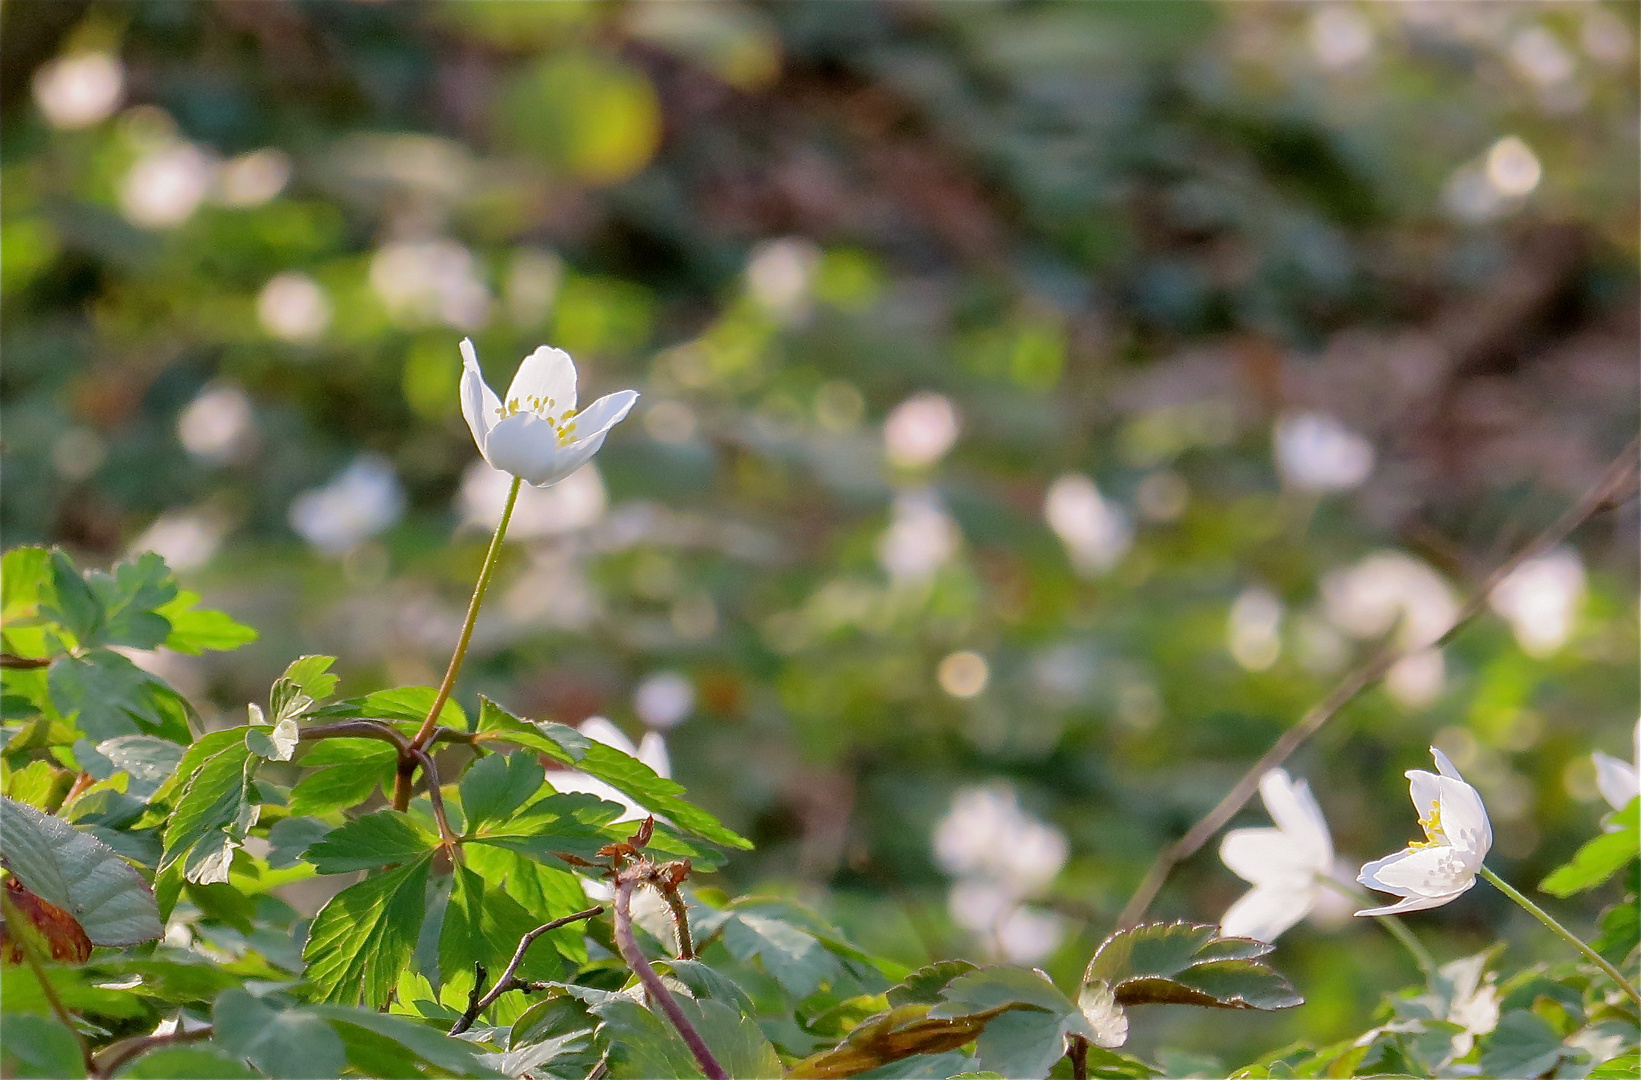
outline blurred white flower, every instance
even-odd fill
[[[634,711],[648,728],[664,730],[674,727],[689,715],[695,705],[695,688],[689,678],[675,671],[661,671],[648,676],[639,685],[634,694]]]
[[[484,382],[470,338],[460,344],[464,367],[461,383],[462,410],[481,454],[493,467],[516,476],[537,487],[546,487],[565,479],[593,457],[601,447],[609,430],[624,418],[638,397],[637,391],[627,390],[604,396],[580,412],[575,408],[577,391],[575,365],[566,352],[542,345],[522,361],[510,386],[505,406]]]
[[[1270,668],[1280,656],[1283,607],[1279,599],[1267,589],[1256,586],[1242,590],[1231,607],[1228,620],[1228,645],[1234,659],[1247,671],[1261,671]]]
[[[1231,871],[1254,886],[1228,909],[1220,924],[1222,934],[1272,942],[1312,911],[1334,870],[1334,853],[1327,824],[1306,780],[1293,781],[1284,769],[1272,769],[1260,779],[1261,798],[1276,827],[1234,829],[1224,837],[1219,856]]]
[[[543,323],[551,311],[563,278],[564,268],[562,260],[553,252],[536,248],[520,248],[513,257],[507,279],[505,297],[510,320],[519,328],[535,328]]]
[[[813,242],[800,238],[782,238],[764,242],[756,247],[749,258],[746,270],[748,292],[757,303],[783,322],[800,322],[808,315],[811,288],[821,259],[821,252]]]
[[[1028,906],[1014,906],[998,923],[995,930],[997,943],[1003,958],[1015,964],[1034,965],[1048,958],[1065,938],[1065,920],[1060,915]]]
[[[596,464],[590,462],[549,488],[521,487],[507,534],[507,540],[523,540],[562,535],[583,530],[602,519],[608,507],[607,493]],[[498,471],[480,457],[464,471],[457,499],[463,522],[493,531],[500,520],[511,484],[510,474]]]
[[[289,156],[277,148],[265,148],[240,155],[226,162],[217,177],[221,201],[230,206],[245,208],[261,205],[275,198],[289,181],[292,166]]]
[[[1627,763],[1598,750],[1592,754],[1597,776],[1597,787],[1604,799],[1616,810],[1623,809],[1631,801],[1641,794],[1641,776],[1637,773],[1641,764],[1641,721],[1637,722],[1635,730],[1635,763]]]
[[[1068,857],[1068,845],[1062,832],[1022,811],[1013,788],[1004,783],[962,789],[954,796],[950,809],[937,825],[932,839],[936,863],[955,880],[948,896],[948,908],[956,925],[984,938],[998,954],[1016,963],[1035,963],[1047,957],[1063,941],[1064,925],[1059,916],[1030,908],[1025,902],[1057,877]]]
[[[605,717],[596,716],[588,719],[579,726],[580,733],[590,739],[611,747],[635,758],[662,777],[671,778],[670,759],[662,735],[654,731],[647,732],[637,746],[618,728]],[[556,791],[585,793],[623,806],[623,813],[615,821],[641,820],[649,813],[626,795],[605,782],[577,770],[553,770],[546,777]]]
[[[1056,479],[1046,493],[1043,512],[1046,522],[1065,547],[1075,571],[1081,576],[1096,576],[1107,572],[1117,565],[1132,545],[1133,526],[1126,512],[1119,506],[1105,499],[1090,478],[1081,474],[1067,473]]]
[[[173,571],[182,572],[198,568],[208,563],[218,550],[227,531],[227,523],[218,516],[194,510],[180,510],[163,513],[131,543],[130,552],[134,554],[149,551],[159,554]]]
[[[257,307],[259,321],[270,335],[289,342],[303,344],[317,341],[329,326],[332,314],[331,304],[325,291],[310,275],[296,271],[285,271],[273,277],[258,294]]]
[[[926,489],[897,495],[892,505],[890,524],[877,542],[878,561],[898,584],[917,584],[927,581],[957,553],[962,534],[933,491]]]
[[[1427,840],[1410,843],[1404,850],[1364,865],[1356,880],[1372,889],[1402,897],[1396,904],[1356,912],[1359,916],[1384,915],[1428,909],[1444,905],[1472,887],[1493,841],[1488,814],[1477,790],[1467,783],[1439,749],[1430,747],[1439,774],[1409,769],[1410,793]]]
[[[300,493],[290,506],[289,519],[294,530],[312,545],[325,554],[338,555],[345,553],[361,541],[381,533],[395,523],[402,514],[405,500],[396,472],[390,461],[378,454],[362,454],[327,485]]]
[[[1473,1048],[1476,1037],[1491,1033],[1496,1027],[1501,1012],[1494,973],[1484,971],[1490,953],[1484,952],[1442,965],[1438,970],[1439,975],[1452,988],[1448,1003],[1447,1019],[1465,1029],[1453,1036],[1452,1058],[1464,1057]]]
[[[1441,695],[1445,687],[1445,659],[1440,649],[1429,648],[1415,651],[1397,660],[1386,673],[1384,681],[1386,692],[1399,704],[1408,709],[1423,709],[1434,703]]]
[[[254,432],[254,419],[251,402],[243,390],[233,384],[215,383],[206,386],[180,413],[177,426],[179,440],[188,452],[208,462],[221,463],[233,460],[246,448]]]
[[[1322,492],[1346,491],[1359,486],[1371,473],[1375,460],[1374,448],[1368,440],[1345,426],[1336,418],[1323,412],[1305,412],[1279,416],[1273,430],[1273,440],[1278,471],[1287,485],[1300,490]]]
[[[884,425],[885,451],[889,462],[896,467],[908,469],[922,468],[936,463],[948,453],[955,444],[961,429],[960,413],[949,398],[937,393],[925,392],[910,397],[891,411]]]
[[[112,115],[120,102],[124,83],[123,67],[117,57],[101,52],[85,52],[54,59],[41,66],[33,76],[33,91],[36,102],[50,124],[60,129],[75,129],[92,125]]]
[[[1429,565],[1404,553],[1386,550],[1370,554],[1349,568],[1329,571],[1320,582],[1324,612],[1329,622],[1345,633],[1359,639],[1373,639],[1395,630],[1398,643],[1408,647],[1427,646],[1451,628],[1460,606],[1456,595],[1446,581]]]
[[[1529,81],[1541,87],[1546,87],[1567,81],[1575,72],[1573,58],[1555,35],[1542,25],[1535,24],[1522,29],[1512,40],[1509,47],[1509,57],[1514,68]]]
[[[1510,622],[1516,640],[1524,651],[1533,656],[1548,656],[1560,648],[1568,638],[1585,591],[1585,572],[1581,559],[1573,549],[1564,547],[1545,555],[1524,562],[1495,588],[1489,599],[1490,607]]]
[[[183,141],[164,141],[137,159],[121,181],[119,195],[122,209],[128,220],[141,227],[153,229],[177,226],[190,219],[214,183],[216,164],[194,144]]]
[[[1516,136],[1509,136],[1500,140],[1489,150],[1486,160],[1486,175],[1489,182],[1500,196],[1507,198],[1524,197],[1537,187],[1542,177],[1542,167],[1537,156],[1523,140]]]
[[[1312,16],[1309,28],[1309,39],[1312,50],[1323,67],[1334,70],[1344,69],[1354,65],[1372,53],[1375,44],[1373,30],[1363,15],[1348,6],[1328,4],[1317,8]]]
[[[984,690],[989,681],[989,666],[984,658],[975,652],[965,650],[950,654],[943,659],[937,669],[937,681],[945,692],[955,697],[963,699],[975,697]]]
[[[371,285],[391,315],[402,324],[412,326],[440,323],[469,332],[483,328],[490,316],[492,299],[481,278],[477,262],[466,248],[450,239],[398,241],[384,246],[372,257],[369,273]]]

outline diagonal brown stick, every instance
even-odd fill
[[[478,973],[467,1009],[448,1032],[452,1036],[461,1034],[469,1030],[480,1014],[506,992],[532,985],[517,979],[516,974],[530,945],[541,935],[571,923],[595,917],[605,910],[600,904],[551,921],[530,931],[523,935],[510,961],[493,987],[486,993],[483,986],[484,972],[482,965],[476,965]]]
[[[1159,853],[1119,916],[1119,929],[1135,926],[1143,917],[1174,867],[1201,849],[1250,799],[1264,774],[1279,765],[1361,693],[1379,681],[1398,661],[1411,653],[1446,643],[1487,607],[1488,600],[1498,585],[1522,564],[1555,548],[1591,517],[1608,508],[1635,480],[1641,445],[1639,436],[1614,460],[1597,483],[1536,538],[1498,566],[1460,610],[1452,626],[1436,640],[1408,648],[1384,648],[1369,661],[1347,674],[1325,697],[1279,737],[1218,804],[1179,839]]]

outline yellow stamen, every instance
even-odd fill
[[[1440,802],[1432,802],[1429,817],[1419,819],[1419,823],[1428,838],[1424,841],[1412,841],[1407,845],[1412,849],[1421,849],[1443,845],[1447,842],[1441,821]]]

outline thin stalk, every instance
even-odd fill
[[[678,958],[682,960],[694,960],[696,953],[692,940],[686,905],[677,887],[659,886],[672,915],[677,939]]]
[[[461,631],[446,672],[427,716],[411,743],[412,748],[419,750],[425,746],[434,734],[443,707],[449,699],[466,654],[481,605],[499,556],[500,549],[515,505],[522,481],[514,477],[499,521],[480,571]],[[401,768],[395,781],[394,808],[402,811],[408,805],[411,792],[411,771]]]
[[[21,948],[26,962],[31,969],[56,1017],[72,1033],[86,1067],[88,1076],[95,1077],[101,1076],[87,1042],[49,979],[35,942],[28,936],[28,922],[4,890],[0,888],[0,910],[11,929],[10,937]]]
[[[516,974],[530,945],[541,935],[574,922],[595,917],[603,912],[603,906],[596,906],[565,916],[535,928],[523,935],[509,963],[493,987],[486,993],[483,989],[483,965],[477,966],[479,972],[467,1009],[450,1030],[449,1035],[459,1035],[469,1030],[480,1014],[506,992],[531,985],[517,979]]]
[[[676,1000],[644,956],[636,941],[630,915],[631,894],[636,884],[632,879],[623,877],[618,879],[614,903],[614,936],[623,959],[638,976],[651,1000],[658,1004],[693,1054],[707,1080],[729,1080],[728,1075],[716,1059],[702,1037],[689,1021]]]
[[[1400,918],[1394,915],[1373,916],[1377,922],[1406,948],[1429,982],[1437,976],[1437,965],[1433,957]],[[1327,875],[1318,875],[1318,881],[1356,903],[1373,904],[1372,898]]]
[[[1478,873],[1553,932],[1575,948],[1611,978],[1637,1005],[1641,1005],[1641,992],[1612,964],[1591,947],[1569,931],[1545,911],[1486,867],[1482,866]]]

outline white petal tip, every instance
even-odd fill
[[[465,364],[477,367],[478,363],[475,346],[470,338],[464,338],[461,342],[459,347],[464,363]]]

